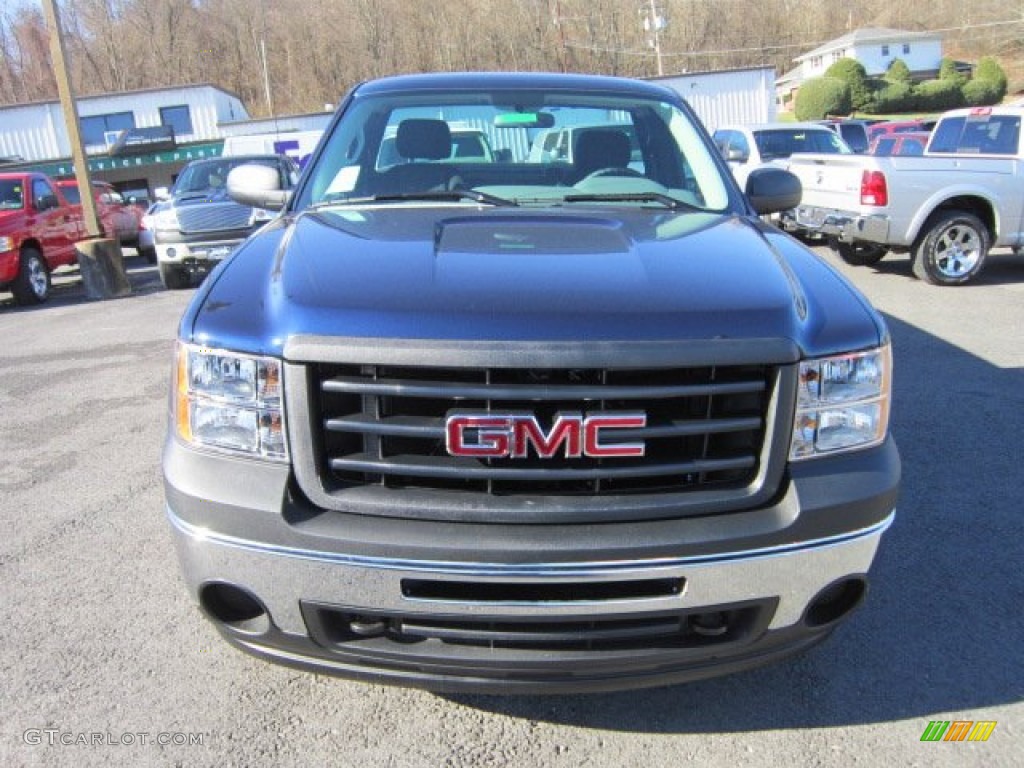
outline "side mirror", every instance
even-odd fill
[[[281,210],[291,197],[291,191],[282,189],[279,171],[275,168],[260,164],[251,163],[238,166],[230,171],[227,178],[227,192],[232,199],[243,205],[270,210]]]
[[[745,192],[755,211],[761,215],[774,213],[795,208],[800,204],[802,196],[802,188],[799,178],[791,172],[777,168],[759,168],[752,171],[747,180]]]
[[[171,198],[167,187],[158,187],[154,189],[154,196],[156,200],[161,201],[165,201]]]
[[[730,147],[723,153],[727,162],[746,163],[749,159],[749,153],[736,147]]]
[[[45,194],[40,196],[36,200],[35,205],[38,211],[42,212],[59,207],[59,203],[55,194]]]

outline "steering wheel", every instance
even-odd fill
[[[624,177],[645,178],[644,174],[631,168],[625,167],[606,167],[594,171],[582,178],[578,183],[586,182],[592,179],[610,176]]]

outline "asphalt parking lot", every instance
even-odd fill
[[[906,257],[889,257],[874,268],[849,269],[827,254],[885,314],[892,330],[896,367],[892,428],[902,453],[904,481],[896,522],[883,539],[867,604],[823,645],[779,665],[686,686],[595,696],[523,697],[451,696],[348,682],[269,665],[229,649],[186,596],[164,514],[159,464],[175,325],[192,292],[164,292],[153,267],[129,257],[131,297],[89,302],[76,275],[59,276],[52,301],[38,308],[18,309],[0,292],[0,579],[3,609],[0,766],[100,766],[638,766],[716,765],[911,766],[1019,766],[1024,749],[1024,617],[1024,537],[1020,536],[1024,478],[1024,256],[994,253],[981,280],[956,290],[932,287],[912,279]],[[931,720],[996,721],[996,727],[985,743],[927,743],[919,740]]]

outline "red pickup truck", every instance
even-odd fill
[[[135,205],[129,204],[111,184],[103,181],[92,181],[93,194],[99,219],[105,236],[117,239],[121,246],[135,248],[144,257],[152,263],[156,262],[156,253],[152,245],[146,247],[140,244],[140,232],[143,228],[142,221],[144,211]],[[76,213],[81,216],[81,199],[77,181],[73,179],[55,181],[55,184]]]
[[[69,204],[56,184],[47,175],[31,172],[0,173],[0,290],[10,290],[17,304],[37,304],[46,300],[50,292],[50,272],[57,267],[77,263],[75,243],[85,235],[81,212]]]

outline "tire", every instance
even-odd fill
[[[10,286],[16,305],[33,305],[43,303],[49,298],[51,287],[51,281],[49,271],[40,252],[34,248],[26,248],[21,252],[18,275]]]
[[[171,290],[180,290],[190,287],[190,277],[187,271],[173,264],[159,264],[159,272],[161,281],[166,289]]]
[[[990,247],[990,236],[987,228],[976,215],[958,211],[938,211],[930,218],[913,250],[913,271],[916,277],[931,284],[948,286],[963,284],[973,279],[982,269]]]
[[[844,262],[853,266],[870,266],[876,264],[882,260],[889,250],[883,245],[861,242],[848,243],[844,242],[835,242],[833,248]]]
[[[148,248],[143,248],[137,249],[138,254],[149,264],[157,264],[157,253],[155,247],[150,247]]]

